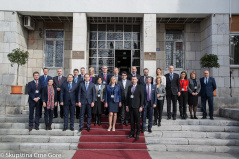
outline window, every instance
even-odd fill
[[[170,67],[168,66],[172,65],[176,68],[174,69],[180,69],[184,68],[184,52],[183,31],[181,30],[167,30],[166,33],[166,67]]]
[[[64,43],[64,30],[46,30],[45,50],[45,67],[63,67],[63,61]]]
[[[231,35],[230,38],[230,64],[233,65],[239,65],[239,35]]]
[[[104,65],[108,67],[108,72],[113,72],[113,68],[116,66],[115,63],[115,50],[131,50],[131,66],[136,66],[139,71],[140,69],[140,25],[122,24],[91,24],[90,27],[89,51],[89,67],[93,67],[95,70],[95,74],[99,74],[102,70],[101,69]]]

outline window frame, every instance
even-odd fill
[[[230,63],[231,60],[230,61],[231,58],[231,46],[230,42],[231,36],[239,36],[239,32],[231,32],[229,35],[229,58],[230,68],[239,68],[239,64],[231,64],[231,61]]]
[[[45,37],[44,40],[44,62],[43,66],[49,68],[53,69],[64,68],[64,53],[65,37],[65,33],[64,29],[45,29],[44,36]],[[56,50],[56,42],[58,41],[62,41],[63,43],[63,53],[62,58],[63,56],[62,62],[62,66],[60,67],[56,67],[55,64],[55,58],[54,58],[56,55],[56,51],[53,53],[55,54],[53,58],[53,65],[52,67],[48,66],[46,66],[46,60],[45,62],[46,58],[45,52],[46,48],[46,41],[53,41],[54,45],[54,50]],[[51,30],[58,31],[63,31],[63,38],[47,38],[46,36],[46,32]]]

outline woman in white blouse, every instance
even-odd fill
[[[166,79],[164,75],[163,76],[161,68],[157,68],[156,71],[156,77],[154,79],[157,79],[157,77],[161,77],[162,83],[160,83],[166,87]],[[156,81],[154,80],[154,84],[156,84]]]

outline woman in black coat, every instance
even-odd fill
[[[46,130],[52,130],[51,126],[53,118],[54,108],[55,107],[57,106],[57,91],[55,87],[53,85],[53,79],[48,79],[48,85],[43,88],[42,95],[42,100],[45,114],[44,115],[46,127]]]

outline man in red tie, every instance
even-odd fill
[[[54,84],[57,89],[57,98],[59,104],[60,98],[60,93],[62,84],[67,81],[67,78],[62,75],[62,69],[60,68],[57,70],[58,76],[56,76],[53,78]],[[58,116],[58,106],[54,108],[54,118],[57,118]],[[62,119],[64,114],[63,107],[63,106],[60,106],[60,115]]]

